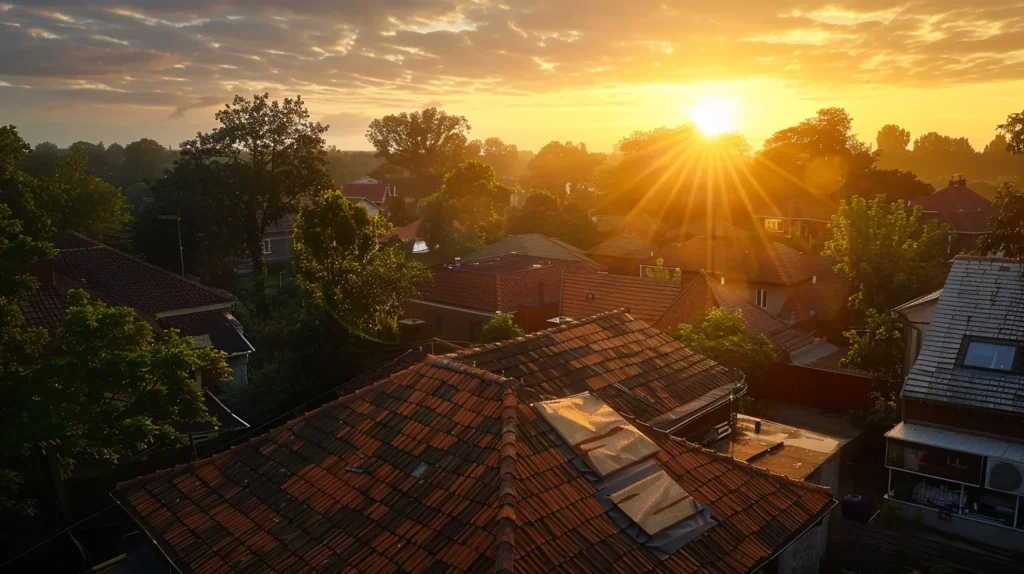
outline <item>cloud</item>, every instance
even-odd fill
[[[331,135],[343,137],[357,135],[362,136],[370,123],[374,118],[370,116],[354,113],[343,112],[324,116],[319,122],[329,126]]]

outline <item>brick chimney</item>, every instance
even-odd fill
[[[949,181],[949,187],[966,187],[966,177],[961,174],[954,174]]]

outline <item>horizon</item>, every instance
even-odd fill
[[[208,6],[198,1],[163,7],[160,2],[123,1],[79,3],[51,0],[44,9],[14,2],[0,6],[0,46],[5,56],[0,67],[0,97],[5,103],[4,123],[14,123],[30,143],[50,141],[64,148],[75,141],[130,142],[146,136],[173,147],[214,125],[213,113],[233,96],[269,92],[274,99],[303,95],[313,119],[331,125],[327,143],[353,152],[373,149],[362,134],[372,118],[434,106],[469,119],[472,138],[497,137],[533,152],[551,140],[585,142],[592,151],[608,152],[629,133],[692,121],[690,110],[711,99],[735,102],[735,129],[756,149],[772,133],[810,117],[821,107],[844,107],[852,117],[857,138],[873,145],[878,128],[894,122],[917,136],[930,132],[967,139],[979,151],[996,135],[995,126],[1016,109],[1012,94],[1023,92],[1024,41],[1013,31],[1022,18],[1011,2],[998,1],[967,8],[932,2],[885,6],[871,0],[842,4],[788,1],[748,6],[736,1],[718,5],[633,7],[626,20],[615,6],[588,6],[582,20],[570,5],[493,4],[460,1],[417,4],[353,3],[332,11],[323,2],[299,2],[287,8],[224,1]]]

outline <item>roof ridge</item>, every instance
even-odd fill
[[[517,435],[518,398],[514,387],[510,384],[505,387],[502,397],[502,425],[500,443],[498,507],[497,522],[495,530],[496,544],[494,559],[496,573],[514,573],[514,557],[515,551],[514,536],[518,521],[516,509],[518,500],[516,469],[518,433]]]
[[[627,308],[619,308],[614,310],[604,312],[575,321],[529,333],[519,337],[478,346],[467,348],[461,351],[444,355],[444,357],[456,358],[486,350],[490,350],[507,346],[521,341],[540,338],[546,336],[576,327],[581,325],[588,324],[609,316],[621,314],[628,316],[629,312]]]
[[[678,295],[673,300],[666,310],[651,324],[653,325],[658,325],[670,312],[674,310],[679,302],[692,286],[702,277],[704,277],[706,282],[708,280],[705,271],[702,270],[683,288],[680,282],[680,287],[681,287]]]
[[[98,248],[105,249],[114,253],[119,256],[149,267],[173,278],[188,283],[215,295],[222,297],[226,297],[229,301],[233,301],[234,297],[228,292],[214,287],[207,286],[183,276],[172,272],[164,268],[128,254],[103,243],[90,238],[72,230],[64,230],[64,232],[86,240],[94,244],[93,248],[80,248],[62,249],[58,248],[58,251],[82,251],[88,249]]]

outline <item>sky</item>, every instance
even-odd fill
[[[343,149],[369,149],[364,128],[374,117],[433,106],[468,117],[474,138],[496,137],[533,151],[552,140],[586,142],[591,150],[610,152],[617,141],[633,131],[680,124],[709,101],[727,101],[736,111],[736,127],[755,146],[771,134],[831,106],[845,107],[854,118],[854,130],[872,144],[879,127],[895,122],[917,136],[929,131],[969,137],[976,150],[985,147],[1008,114],[1024,110],[1024,4],[1019,0],[850,1],[756,0],[679,1],[671,0],[288,0],[0,0],[0,123],[15,124],[30,143],[48,140],[63,146],[78,140],[126,143],[146,136],[171,146],[215,126],[213,113],[235,94],[269,93],[276,98],[303,96],[313,118],[331,125],[327,142]]]

